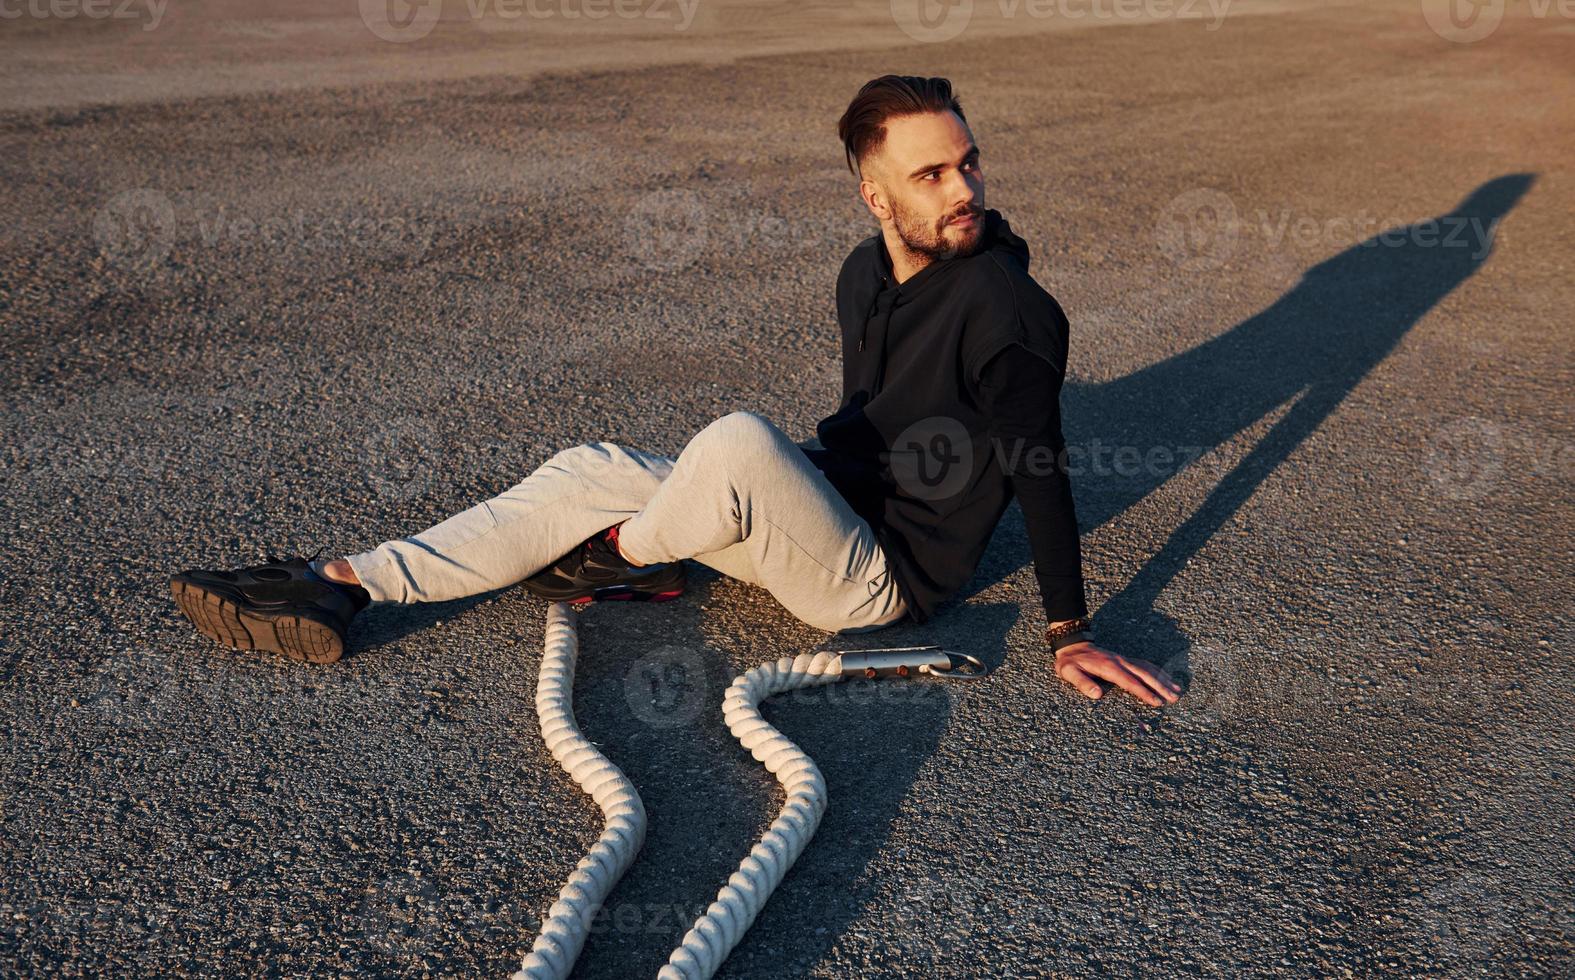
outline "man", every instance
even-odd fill
[[[551,600],[630,599],[664,601],[683,592],[686,557],[766,589],[800,620],[831,632],[862,632],[908,618],[921,623],[969,580],[1014,493],[1024,512],[1058,676],[1092,699],[1110,682],[1152,706],[1173,702],[1180,689],[1161,669],[1095,646],[1084,600],[1077,525],[1069,481],[1057,461],[1064,447],[1057,404],[1068,351],[1068,324],[1057,303],[1028,275],[1029,249],[996,211],[986,209],[978,149],[947,79],[886,75],[863,85],[838,124],[847,159],[880,232],[858,245],[843,263],[836,289],[843,343],[843,401],[803,446],[754,412],[735,412],[708,425],[673,459],[600,441],[561,451],[514,487],[421,533],[334,561],[285,560],[233,571],[188,571],[171,578],[178,606],[205,635],[234,648],[271,650],[318,663],[339,659],[350,619],[373,601],[442,601],[521,583]]]

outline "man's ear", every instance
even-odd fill
[[[859,189],[861,197],[869,210],[876,219],[883,223],[891,219],[892,213],[884,191],[875,180],[865,178],[860,181]]]

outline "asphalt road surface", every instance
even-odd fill
[[[682,602],[585,612],[576,706],[583,728],[639,785],[652,821],[644,852],[595,924],[576,977],[649,977],[775,813],[781,791],[724,729],[719,695],[733,676],[766,659],[820,649],[936,641],[982,656],[996,671],[983,683],[852,684],[781,699],[768,715],[820,763],[832,803],[817,836],[722,971],[724,977],[1571,975],[1575,938],[1575,739],[1571,733],[1572,367],[1575,19],[1555,3],[1448,21],[1416,1],[1361,5],[1035,4],[976,3],[972,22],[913,18],[907,4],[710,3],[575,20],[565,0],[535,19],[450,0],[437,23],[299,3],[85,8],[27,2],[0,21],[0,351],[0,552],[0,975],[499,975],[514,969],[560,884],[600,830],[599,814],[544,750],[532,704],[546,606],[516,590],[443,605],[375,609],[356,623],[353,655],[327,669],[217,650],[178,618],[165,587],[173,569],[247,564],[268,553],[347,553],[426,526],[511,484],[560,448],[603,439],[670,454],[721,413],[755,409],[803,439],[840,393],[833,281],[847,250],[873,230],[842,162],[833,124],[859,83],[888,70],[952,76],[982,148],[989,197],[1034,249],[1033,270],[1074,324],[1064,403],[1091,604],[1104,645],[1169,665],[1190,687],[1172,709],[1082,699],[1051,676],[1022,519],[1013,507],[971,585],[930,624],[835,638],[797,623],[765,592],[697,568]]]

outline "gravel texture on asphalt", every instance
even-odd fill
[[[837,638],[795,622],[766,592],[697,567],[680,602],[586,611],[576,705],[582,728],[639,785],[652,822],[644,852],[595,924],[576,977],[650,976],[776,812],[781,791],[722,726],[720,694],[734,675],[764,660],[816,649],[937,642],[981,656],[996,672],[981,684],[849,684],[781,698],[767,713],[826,773],[832,806],[815,838],[721,976],[1571,975],[1575,935],[1572,545],[1573,21],[1518,5],[1491,36],[1469,43],[1432,30],[1417,4],[1256,6],[1236,18],[979,30],[916,44],[866,5],[711,4],[682,41],[632,29],[602,62],[582,31],[546,74],[496,33],[447,19],[420,44],[369,42],[349,7],[327,24],[253,5],[244,21],[177,15],[160,31],[25,18],[0,44],[17,87],[0,112],[0,425],[0,618],[0,975],[500,975],[514,969],[560,884],[600,830],[599,816],[542,746],[532,703],[545,606],[517,589],[447,604],[376,608],[356,622],[351,656],[326,669],[216,649],[176,615],[165,581],[182,567],[247,565],[268,553],[346,553],[422,528],[513,483],[560,448],[599,439],[671,454],[719,414],[754,409],[804,439],[840,395],[833,284],[847,250],[874,230],[843,164],[834,121],[860,83],[887,70],[953,77],[982,150],[989,197],[1034,249],[1032,272],[1067,308],[1074,333],[1063,403],[1091,604],[1103,645],[1169,665],[1190,687],[1174,708],[1082,699],[1051,675],[1021,513],[1011,508],[972,584],[930,624]]]

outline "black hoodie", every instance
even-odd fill
[[[1029,249],[996,210],[987,210],[982,247],[970,256],[933,262],[901,284],[895,283],[883,238],[878,233],[857,245],[843,264],[837,284],[837,306],[843,345],[843,396],[839,409],[816,426],[821,448],[803,450],[862,518],[870,523],[888,557],[912,620],[921,623],[971,578],[1013,493],[1011,471],[996,457],[979,388],[981,371],[993,356],[1018,344],[1056,371],[1056,392],[1067,361],[1068,323],[1058,304],[1028,273]]]

